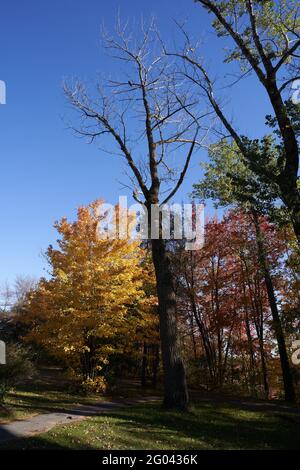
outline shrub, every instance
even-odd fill
[[[79,380],[74,381],[69,389],[69,392],[72,393],[81,394],[86,396],[88,395],[97,393],[102,394],[106,392],[107,388],[107,383],[104,377],[103,376],[99,376],[92,379],[93,378],[88,378],[82,381],[77,381]]]
[[[29,378],[33,376],[35,372],[35,369],[29,355],[28,351],[18,344],[7,344],[7,355],[6,359],[7,363],[4,365],[0,365],[0,402],[3,402],[6,395],[10,391],[17,385],[24,380]]]
[[[84,381],[82,385],[83,385],[84,390],[85,388],[87,394],[92,393],[103,393],[106,391],[107,385],[105,379],[101,376],[99,376],[93,379],[89,378]]]

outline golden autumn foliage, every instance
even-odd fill
[[[29,295],[25,313],[21,320],[30,328],[25,340],[35,342],[64,362],[83,377],[87,384],[91,382],[98,384],[100,389],[105,385],[100,371],[109,363],[110,356],[132,348],[134,342],[145,337],[156,330],[156,301],[155,292],[149,290],[152,275],[144,253],[137,241],[100,238],[97,233],[98,208],[102,201],[96,201],[87,207],[79,207],[77,214],[77,220],[71,223],[65,218],[54,224],[59,236],[57,249],[49,246],[46,254],[51,270],[49,279],[41,279],[36,290]],[[145,282],[149,288],[146,293]]]

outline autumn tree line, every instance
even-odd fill
[[[10,312],[2,326],[8,341],[24,343],[35,351],[39,362],[54,363],[66,368],[80,391],[104,392],[107,388],[116,386],[120,378],[139,378],[141,385],[160,386],[162,375],[159,341],[158,304],[154,272],[148,247],[138,241],[101,239],[97,232],[97,209],[102,201],[96,201],[89,206],[79,208],[74,223],[63,219],[55,225],[59,235],[57,249],[50,245],[46,253],[49,266],[49,277],[41,279],[36,283],[25,278],[17,281],[16,290],[19,294],[19,300],[11,305]],[[264,273],[261,264],[256,221],[249,212],[235,209],[225,212],[222,218],[213,217],[206,220],[204,247],[199,250],[186,251],[183,240],[170,240],[168,248],[174,277],[177,306],[176,314],[180,340],[180,347],[186,367],[190,390],[218,390],[264,398],[284,397],[284,373],[280,359],[278,340]],[[299,308],[299,273],[295,258],[295,241],[290,230],[279,228],[264,215],[258,221],[264,252],[274,291],[289,362],[292,352],[291,344],[300,335]],[[292,382],[296,393],[299,376],[298,368],[290,364]]]
[[[177,41],[170,42],[152,20],[138,30],[118,18],[115,32],[102,31],[103,46],[113,60],[122,64],[116,77],[99,82],[94,90],[79,82],[66,83],[64,89],[68,102],[74,107],[73,130],[86,140],[100,144],[100,158],[104,152],[124,163],[133,198],[150,210],[153,205],[161,207],[173,200],[186,177],[191,161],[204,160],[198,181],[191,190],[196,201],[212,200],[225,211],[222,218],[207,219],[204,248],[194,252],[186,252],[178,240],[153,239],[145,246],[126,240],[103,241],[94,238],[95,206],[80,209],[75,223],[64,220],[57,224],[59,235],[58,248],[48,248],[47,255],[50,267],[50,278],[41,280],[25,301],[23,314],[26,340],[34,341],[64,361],[88,383],[104,388],[112,370],[125,361],[121,371],[138,369],[144,383],[150,373],[154,382],[162,374],[165,406],[187,409],[189,401],[188,387],[227,389],[267,397],[279,395],[291,402],[295,401],[297,390],[297,370],[291,362],[291,343],[299,331],[299,257],[300,223],[299,158],[299,100],[293,86],[300,76],[299,56],[300,44],[299,7],[295,1],[221,0],[196,0],[199,14],[208,16],[223,51],[229,79],[220,87],[205,58],[205,49],[191,33],[186,23],[176,22]],[[230,89],[251,75],[270,103],[271,115],[261,114],[261,124],[265,126],[265,133],[256,137],[240,133],[238,123],[230,119],[227,106],[223,105],[222,89]]]

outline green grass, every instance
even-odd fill
[[[98,395],[86,397],[79,395],[66,393],[59,391],[31,391],[18,389],[7,396],[3,405],[4,405],[5,409],[0,409],[0,425],[8,423],[17,420],[27,419],[35,415],[45,413],[64,411],[81,404],[91,404],[98,403],[104,398]]]
[[[10,392],[6,397],[2,407],[0,407],[0,425],[17,420],[26,419],[38,414],[60,411],[66,410],[80,404],[89,404],[98,403],[104,398],[99,395],[85,397],[81,395],[69,393],[67,392],[69,383],[66,379],[64,372],[57,368],[48,368],[40,371],[38,376],[30,382],[17,387],[14,391]]]
[[[284,412],[280,411],[280,407],[270,410],[267,402],[256,403],[257,410],[250,405],[243,405],[238,399],[233,402],[225,398],[197,395],[193,396],[197,402],[188,413],[162,410],[157,402],[107,411],[96,417],[89,418],[79,422],[62,426],[57,426],[48,432],[28,438],[8,442],[0,445],[0,449],[118,449],[123,450],[132,449],[181,450],[208,449],[289,449],[300,448],[300,415],[291,409]],[[17,419],[24,419],[36,414],[67,410],[79,404],[98,403],[104,398],[98,395],[86,397],[66,393],[70,385],[63,371],[56,368],[44,368],[33,382],[24,384],[8,396],[5,405],[9,414],[0,411],[0,424]],[[141,389],[138,384],[131,380],[119,383],[115,393],[118,398],[130,398],[160,394],[150,389]]]
[[[213,402],[204,402],[193,407],[190,412],[186,413],[171,411],[164,411],[155,403],[136,406],[109,412],[74,424],[55,427],[50,431],[41,435],[10,442],[0,448],[19,449],[119,449],[124,450],[137,449],[152,450],[238,449],[291,449],[300,448],[300,435],[299,416],[291,413],[279,413],[251,411],[244,409],[240,406],[231,406],[225,403]]]

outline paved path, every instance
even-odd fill
[[[23,437],[27,437],[45,432],[57,425],[68,424],[82,420],[88,417],[95,416],[112,409],[116,409],[122,407],[151,401],[158,400],[158,397],[146,397],[148,398],[108,401],[102,402],[98,405],[83,405],[69,409],[64,412],[56,412],[37,415],[29,419],[17,421],[6,424],[0,425],[0,442],[2,442]]]

